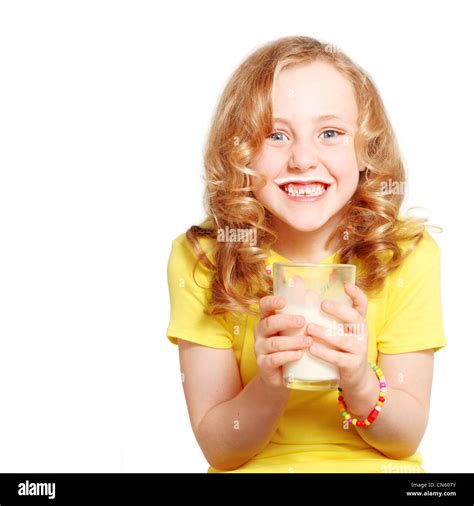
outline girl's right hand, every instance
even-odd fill
[[[302,356],[304,348],[308,348],[312,343],[312,337],[303,334],[295,336],[287,336],[277,334],[289,329],[304,327],[306,319],[300,315],[276,314],[275,311],[284,307],[285,301],[284,297],[271,295],[260,298],[260,320],[254,330],[254,349],[261,379],[267,384],[273,387],[280,387],[284,385],[283,381],[282,366],[287,363],[297,360]]]

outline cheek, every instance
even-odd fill
[[[283,150],[272,150],[265,146],[264,146],[259,154],[250,166],[259,172],[265,174],[269,178],[275,179],[282,171],[286,167],[288,159]]]
[[[275,152],[275,150],[269,150],[264,147],[258,156],[250,163],[250,167],[260,173],[263,174],[267,177],[267,184],[259,190],[253,192],[257,199],[267,203],[267,201],[272,200],[273,193],[273,180],[277,178],[285,169],[287,165],[287,158],[283,153],[283,149],[279,152]],[[252,184],[255,178],[251,177]]]
[[[356,185],[359,179],[359,172],[357,158],[354,149],[340,149],[342,150],[335,151],[328,155],[325,161],[332,174],[338,181],[339,186],[343,185],[346,186],[352,186]]]

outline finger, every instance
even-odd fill
[[[334,320],[334,324],[330,326],[321,326],[314,323],[309,323],[306,329],[307,335],[319,336],[321,333],[327,336],[344,336],[342,335],[353,337],[360,340],[367,336],[367,326],[365,322],[361,322],[353,324],[349,323],[339,323]]]
[[[284,297],[280,296],[270,295],[261,298],[259,303],[260,311],[260,319],[262,320],[275,312],[276,309],[280,309],[284,307],[286,303]]]
[[[281,351],[296,350],[309,347],[312,344],[313,340],[311,336],[303,335],[297,336],[276,336],[261,340],[257,344],[255,348],[256,353],[267,354],[273,353],[277,351]]]
[[[352,353],[356,353],[358,346],[358,336],[351,334],[344,333],[342,324],[335,327],[324,327],[314,324],[309,324],[305,332],[319,341],[320,340],[337,350]]]
[[[277,314],[271,315],[259,322],[259,334],[263,337],[268,337],[273,336],[280,332],[290,329],[303,327],[305,324],[305,318],[301,315],[295,315],[280,313],[282,314]]]
[[[297,360],[301,358],[303,354],[303,350],[293,350],[289,351],[283,351],[272,353],[268,355],[265,355],[263,362],[263,367],[269,369],[277,368],[287,363]]]
[[[321,305],[321,309],[326,313],[338,318],[341,322],[345,323],[352,324],[360,322],[362,318],[359,312],[354,309],[354,308],[340,302],[334,300],[324,299]]]
[[[312,355],[328,362],[339,367],[345,367],[347,363],[348,354],[342,351],[334,350],[327,347],[323,344],[315,343],[309,348],[309,351]]]
[[[346,293],[351,297],[353,304],[354,309],[358,311],[361,316],[365,317],[367,312],[368,304],[368,299],[366,295],[357,285],[347,282],[346,282],[344,286]]]

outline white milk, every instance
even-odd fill
[[[335,264],[320,266],[315,264],[306,266],[302,264],[298,266],[281,264],[276,263],[274,279],[274,294],[285,298],[286,305],[276,313],[301,315],[306,319],[305,327],[294,329],[287,329],[279,334],[284,335],[295,336],[304,334],[308,323],[314,323],[328,329],[329,336],[344,332],[343,322],[320,308],[323,299],[327,299],[350,306],[352,306],[352,299],[345,293],[343,282],[348,281],[355,282],[356,266],[335,266]],[[283,366],[283,376],[285,385],[290,388],[302,390],[330,390],[338,387],[340,377],[338,367],[315,356],[305,347],[302,357]],[[314,338],[315,342],[327,348],[338,349],[325,340]],[[335,268],[340,268],[339,275],[335,272]],[[322,267],[312,271],[312,267]]]
[[[292,387],[291,383],[299,389],[318,390],[325,390],[333,388],[337,388],[339,379],[339,371],[338,367],[313,355],[308,349],[304,349],[302,357],[298,360],[288,363],[283,366],[283,374],[286,386]],[[305,326],[298,329],[289,329],[284,331],[283,335],[302,335],[309,323],[314,323],[326,327],[330,327],[333,333],[335,328],[335,324],[341,321],[324,313],[316,306],[311,307],[305,306],[287,305],[282,312],[286,314],[300,315],[304,316],[306,322]],[[330,348],[334,348],[327,343],[317,339],[314,340]]]

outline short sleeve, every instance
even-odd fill
[[[203,312],[211,296],[210,288],[212,279],[212,273],[200,263],[196,266],[195,279],[193,279],[193,269],[197,259],[186,238],[185,234],[181,234],[173,241],[167,267],[167,277],[170,301],[170,319],[167,331],[167,337],[171,343],[178,344],[177,338],[191,341],[206,346],[216,348],[231,348],[233,343],[230,330],[224,315],[207,315]]]
[[[433,348],[435,352],[447,344],[443,326],[440,280],[440,248],[427,231],[423,237],[414,250],[403,260],[401,265],[388,276],[388,288],[385,323],[380,333],[377,337],[377,347],[380,352],[388,354],[394,354]]]

